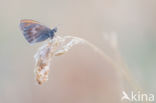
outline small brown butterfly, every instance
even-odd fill
[[[20,28],[26,40],[31,44],[32,44],[43,41],[49,38],[51,38],[51,40],[54,36],[54,34],[57,30],[57,28],[52,29],[52,30],[49,28],[45,26],[40,24],[39,22],[33,20],[27,19],[23,19],[25,20],[21,20],[20,23]]]

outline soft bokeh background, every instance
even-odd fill
[[[74,103],[121,103],[120,99],[121,91],[124,90],[125,84],[122,76],[120,72],[115,70],[111,63],[88,47],[84,45],[80,45],[72,48],[72,50],[62,56],[53,58],[49,81],[42,86],[35,85],[33,70],[34,66],[33,56],[37,50],[37,48],[43,44],[42,42],[32,46],[27,43],[19,29],[19,21],[22,19],[34,19],[52,28],[56,26],[58,27],[58,31],[56,35],[69,35],[81,37],[91,42],[101,49],[115,61],[119,61],[119,52],[130,72],[137,83],[148,93],[156,93],[156,84],[155,80],[156,66],[156,18],[156,0],[0,0],[0,67],[0,103]],[[117,41],[115,40],[115,45],[118,41],[117,50],[112,48],[109,39],[112,34],[117,36]],[[111,40],[114,44],[114,36]]]

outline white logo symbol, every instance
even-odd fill
[[[123,93],[122,91],[123,97],[122,96],[121,100],[129,100],[130,102],[130,99],[124,90]]]
[[[123,102],[125,100],[133,102],[134,101],[139,101],[137,102],[143,101],[141,102],[146,101],[152,102],[153,100],[154,102],[154,94],[148,94],[142,93],[139,91],[134,93],[132,90],[131,95],[127,96],[129,95],[124,91],[122,91],[122,95],[123,95],[121,99]]]

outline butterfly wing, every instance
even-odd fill
[[[21,31],[22,31],[25,38],[28,42],[32,44],[38,42],[40,42],[46,40],[49,36],[49,34],[51,30],[47,27],[43,25],[42,26],[39,22],[32,20],[28,20],[24,19],[26,20],[22,20],[20,21],[20,25]]]

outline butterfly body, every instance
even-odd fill
[[[30,44],[32,44],[43,41],[49,38],[53,39],[51,38],[53,38],[55,33],[57,30],[57,28],[52,29],[52,30],[49,28],[43,25],[42,25],[38,22],[33,20],[29,20],[25,19],[26,20],[22,20],[20,21],[20,25],[21,31],[22,31],[25,38]]]

